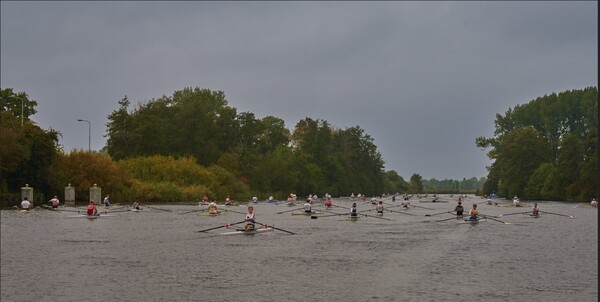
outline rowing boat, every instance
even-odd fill
[[[348,216],[346,219],[346,220],[351,221],[356,221],[361,217],[359,216]]]
[[[254,235],[258,233],[261,233],[270,231],[274,230],[271,228],[257,228],[259,229],[242,230],[238,230],[230,232],[220,233],[220,235]]]
[[[81,214],[79,215],[65,216],[68,218],[83,218],[94,219],[104,217],[111,217],[115,215],[105,214],[99,214],[93,215]]]
[[[292,212],[291,215],[300,215],[307,216],[323,214],[323,212],[318,211],[314,211],[309,213],[305,212]]]
[[[477,217],[477,219],[476,220],[472,220],[468,218],[466,219],[464,219],[464,223],[474,224],[478,224],[480,222],[486,221],[486,219],[485,218]]]
[[[17,213],[24,214],[29,213],[33,210],[18,209],[20,210],[17,210]]]
[[[214,213],[200,213],[196,215],[201,216],[206,216],[213,217],[218,216],[224,214],[228,213],[227,212],[221,211]]]

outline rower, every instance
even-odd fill
[[[357,212],[357,207],[356,203],[353,203],[353,204],[350,210],[350,216],[353,217],[357,217],[358,215],[357,216],[358,210]]]
[[[461,201],[459,201],[457,206],[455,207],[454,211],[455,211],[457,216],[463,216],[464,214],[464,209],[462,205]]]
[[[56,197],[58,196],[54,196],[53,199],[52,199],[49,201],[54,209],[58,208],[59,202],[58,198]]]
[[[598,203],[595,198],[593,198],[590,204],[592,207],[598,207]]]
[[[303,207],[305,213],[312,213],[311,199],[309,197]]]
[[[217,209],[218,210],[217,204],[215,200],[212,200],[208,205],[208,210],[209,214],[216,214],[218,213]]]
[[[376,198],[373,197],[371,200],[372,205],[373,204],[377,204]]]
[[[513,205],[516,207],[520,207],[520,202],[517,196],[515,195],[513,199]]]
[[[330,197],[328,197],[324,204],[328,209],[332,207],[332,202]]]
[[[136,198],[132,206],[133,209],[137,210],[141,210],[139,200],[139,198]]]
[[[362,202],[363,200],[363,203],[366,199],[366,194],[365,196],[364,194],[360,196]]]
[[[356,199],[355,198],[355,196],[353,192],[350,197],[351,197],[352,200]]]
[[[376,210],[378,214],[383,215],[384,209],[383,201],[379,201],[379,202],[376,206]]]
[[[473,206],[469,213],[470,217],[469,219],[472,220],[478,220],[478,215],[479,213],[477,209],[477,204],[473,204]]]
[[[534,203],[532,211],[532,216],[539,216],[539,208],[537,203]]]
[[[21,203],[21,206],[23,210],[27,210],[28,211],[31,204],[27,197],[24,197],[24,199]]]
[[[111,205],[109,201],[110,195],[111,194],[107,194],[103,202],[105,207],[110,207]]]
[[[245,221],[247,222],[245,226],[245,229],[246,231],[251,230],[255,228],[255,221],[256,215],[253,211],[253,206],[248,206],[248,211],[245,216]]]
[[[229,195],[226,197],[225,204],[226,205],[228,206],[233,205],[233,203]]]
[[[202,204],[207,204],[208,202],[208,198],[206,194],[204,194],[202,198]]]
[[[87,207],[87,215],[90,216],[94,215],[98,215],[97,213],[97,209],[96,207],[93,199],[90,199],[90,201]]]
[[[410,202],[408,198],[405,198],[402,203],[402,207],[406,209],[408,209],[410,205]]]
[[[493,205],[491,204],[493,203],[491,199],[488,198],[487,200],[487,204],[489,205]]]
[[[257,203],[258,198],[255,196],[252,198],[252,203]]]

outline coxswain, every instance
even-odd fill
[[[24,197],[24,199],[21,203],[21,206],[23,210],[27,210],[28,211],[31,204],[27,197]]]
[[[218,213],[218,209],[217,204],[215,200],[212,200],[208,205],[208,213],[211,214],[216,214]]]
[[[57,209],[59,205],[59,201],[56,195],[55,197],[54,195],[53,199],[52,199],[48,202],[51,203],[52,207],[52,208]]]
[[[141,210],[140,205],[139,198],[136,198],[132,206],[133,209],[137,210]]]
[[[457,206],[455,207],[454,211],[455,211],[457,216],[463,216],[464,214],[464,209],[462,205],[461,201],[459,201]]]
[[[93,199],[90,199],[90,201],[87,207],[87,215],[90,216],[94,215],[98,215],[97,213],[97,209],[96,207]]]
[[[593,198],[590,204],[592,207],[598,207],[598,203],[595,198]]]
[[[384,209],[383,201],[379,201],[379,202],[376,206],[376,210],[378,214],[383,215]]]
[[[245,229],[246,231],[251,230],[255,228],[255,221],[256,215],[253,211],[253,206],[248,206],[248,211],[245,216],[246,226],[245,224]]]
[[[330,197],[328,197],[325,202],[324,204],[326,207],[328,209],[332,207],[332,202]]]
[[[537,203],[534,203],[532,211],[532,216],[539,216],[539,208]]]
[[[309,197],[303,207],[305,213],[312,213],[312,209],[311,200]]]
[[[479,212],[477,209],[477,204],[473,204],[473,206],[471,210],[469,212],[470,217],[468,218],[471,220],[478,220],[478,216]]]
[[[356,203],[353,203],[353,204],[350,210],[350,216],[353,217],[357,217],[358,215],[357,216],[358,210],[357,212],[357,207]]]

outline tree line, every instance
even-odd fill
[[[597,169],[598,157],[598,96],[597,87],[588,87],[581,90],[571,90],[539,97],[526,104],[509,108],[504,115],[496,114],[494,137],[480,137],[476,139],[476,145],[484,150],[489,149],[487,156],[494,161],[488,168],[488,175],[484,187],[484,194],[496,193],[503,197],[517,196],[537,200],[561,200],[588,201],[598,193],[598,173]]]
[[[384,162],[372,137],[359,126],[339,128],[322,119],[305,118],[299,121],[292,130],[286,128],[283,120],[273,116],[259,118],[250,112],[237,112],[236,108],[229,106],[224,93],[196,87],[176,91],[170,96],[165,96],[132,105],[127,96],[118,101],[118,107],[107,117],[106,146],[99,152],[76,150],[64,152],[58,142],[60,132],[40,128],[29,116],[35,114],[36,100],[30,100],[25,92],[15,94],[10,88],[0,90],[1,108],[0,139],[15,143],[0,145],[0,179],[2,192],[16,192],[26,183],[49,195],[61,195],[68,182],[75,187],[78,200],[87,198],[89,187],[97,184],[117,200],[130,200],[136,197],[151,201],[166,202],[188,201],[198,199],[203,193],[220,200],[228,196],[238,200],[247,200],[252,196],[273,196],[282,199],[293,193],[303,196],[328,193],[334,196],[347,196],[360,193],[372,196],[384,193],[422,193],[429,183],[416,173],[407,181],[394,170],[384,171]],[[20,127],[21,101],[15,95],[24,100],[24,126]]]

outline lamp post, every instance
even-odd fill
[[[21,97],[15,96],[8,96],[10,97],[18,99],[20,99],[22,104],[21,109],[21,127],[23,127],[23,122],[24,106],[24,101]]]
[[[90,147],[91,145],[91,122],[87,120],[80,119],[76,120],[82,122],[87,122],[88,124],[88,151],[92,150],[91,149]]]

